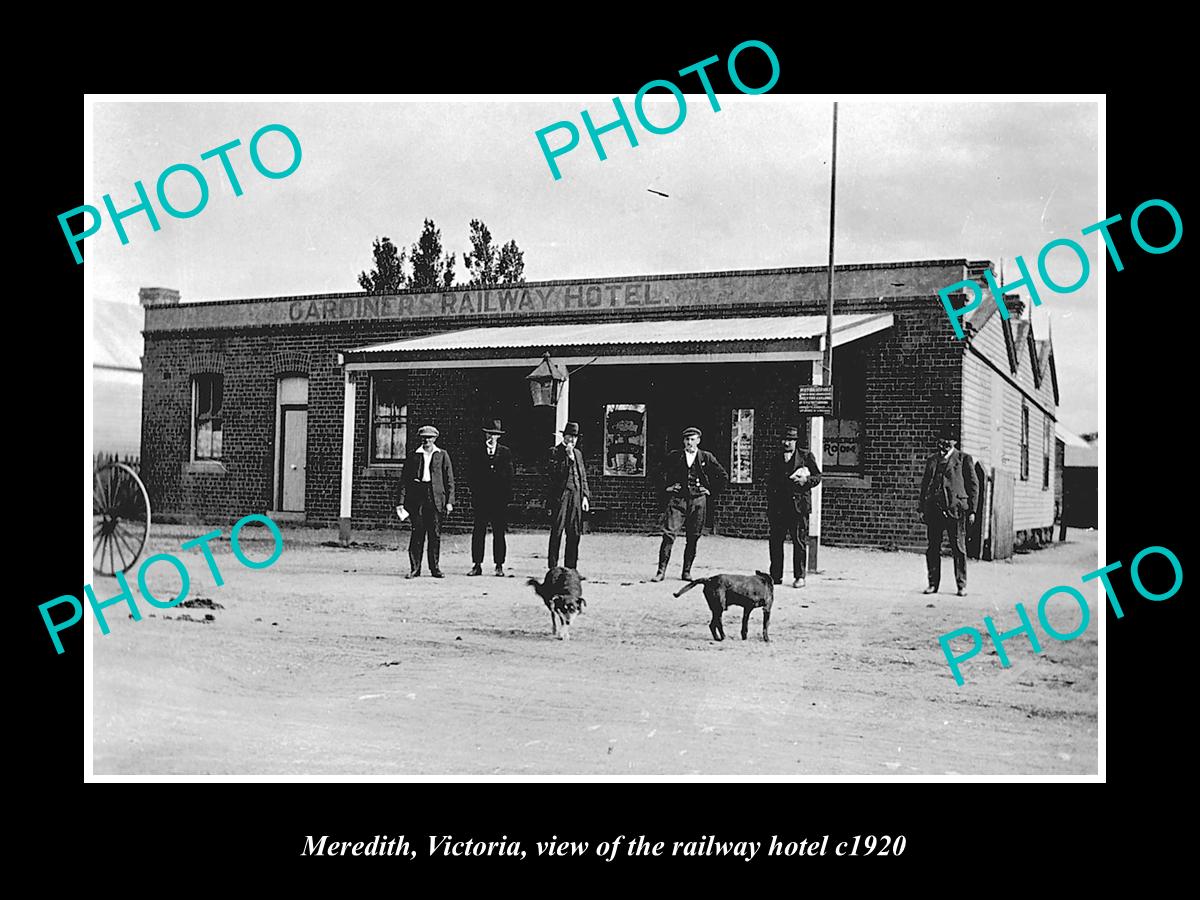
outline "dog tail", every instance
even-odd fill
[[[542,586],[542,582],[534,578],[530,577],[527,580],[527,585],[532,587],[538,589]]]
[[[696,586],[704,583],[708,579],[697,579],[690,581],[688,585],[675,592],[673,596],[678,598],[679,597]]]

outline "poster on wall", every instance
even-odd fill
[[[604,433],[604,475],[642,477],[646,476],[646,404],[611,404],[606,406]]]
[[[754,421],[754,409],[733,409],[732,414],[730,483],[748,484],[752,482],[752,464]]]

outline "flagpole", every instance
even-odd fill
[[[819,373],[814,370],[813,384],[832,385],[832,335],[836,194],[837,115],[838,105],[835,100],[833,107],[829,240],[826,309],[826,329],[821,369]],[[822,530],[823,488],[820,484],[812,490],[813,517],[815,528],[810,540],[809,567],[812,572],[818,572],[818,561]],[[812,449],[814,457],[820,458],[820,464],[824,466],[824,416],[817,416],[812,422],[811,434],[816,440],[810,441],[816,445]]]
[[[825,379],[823,383],[832,384],[832,329],[833,307],[834,253],[836,198],[837,115],[837,101],[833,105],[833,126],[831,172],[831,188],[827,293],[827,318],[823,365]]]

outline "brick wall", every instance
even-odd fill
[[[374,321],[355,320],[179,330],[147,329],[144,364],[143,467],[155,514],[221,522],[275,508],[276,377],[297,372],[309,375],[306,511],[309,522],[332,526],[339,518],[343,384],[337,351],[446,330],[448,322],[421,318]],[[797,385],[810,383],[810,364],[806,362],[604,366],[585,368],[571,378],[571,418],[579,421],[595,505],[608,508],[607,529],[652,532],[662,507],[653,477],[665,451],[679,446],[679,428],[694,423],[705,431],[702,444],[729,468],[731,409],[755,409],[754,485],[733,485],[713,503],[712,519],[719,533],[751,537],[766,536],[764,477],[784,423],[809,424],[793,413]],[[923,463],[942,424],[962,421],[962,349],[935,294],[838,300],[837,314],[892,311],[895,327],[861,341],[867,366],[863,472],[858,476],[826,479],[824,540],[831,544],[915,548],[924,545],[916,504]],[[496,386],[505,379],[527,407],[519,373],[511,369],[442,368],[407,371],[410,436],[424,422],[434,422],[443,433],[438,443],[452,454],[458,479],[458,503],[446,527],[460,529],[470,524],[471,494],[465,451],[478,437],[479,420],[494,412]],[[368,465],[370,377],[356,372],[353,528],[393,524],[398,468]],[[602,419],[605,403],[647,403],[650,479],[602,475]],[[225,376],[224,472],[195,472],[189,463],[192,374],[219,368]],[[663,319],[698,314],[695,309],[533,312],[520,320],[523,324]],[[792,302],[705,304],[704,317],[824,313],[819,298],[805,298]],[[533,503],[543,497],[545,478],[538,469],[537,451],[516,480],[516,501]],[[551,420],[536,426],[531,409],[522,425],[544,431],[543,450],[551,448]],[[514,324],[512,317],[477,315],[470,325]]]
[[[940,302],[923,300],[902,304],[885,301],[862,301],[838,312],[874,311],[882,307],[893,311],[894,327],[864,341],[867,371],[862,478],[832,476],[825,480],[823,542],[833,545],[875,546],[890,549],[923,549],[926,535],[916,507],[925,460],[933,448],[939,428],[960,423],[962,344],[956,340]],[[838,363],[836,350],[833,377],[837,381]]]

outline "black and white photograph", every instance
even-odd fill
[[[87,778],[484,778],[945,780],[965,776],[1030,776],[1102,781],[1101,699],[1104,539],[1104,283],[1116,275],[1105,219],[1122,255],[1159,254],[1172,238],[1172,197],[1139,210],[1103,208],[1104,96],[824,96],[775,93],[765,50],[747,46],[743,79],[714,63],[712,91],[693,72],[640,94],[354,97],[89,95],[84,206],[62,219],[64,256],[83,255],[89,339],[92,571],[89,591],[43,610],[48,645],[67,627],[86,631]],[[1171,591],[1173,557],[1155,552],[1138,563],[1148,593]]]

